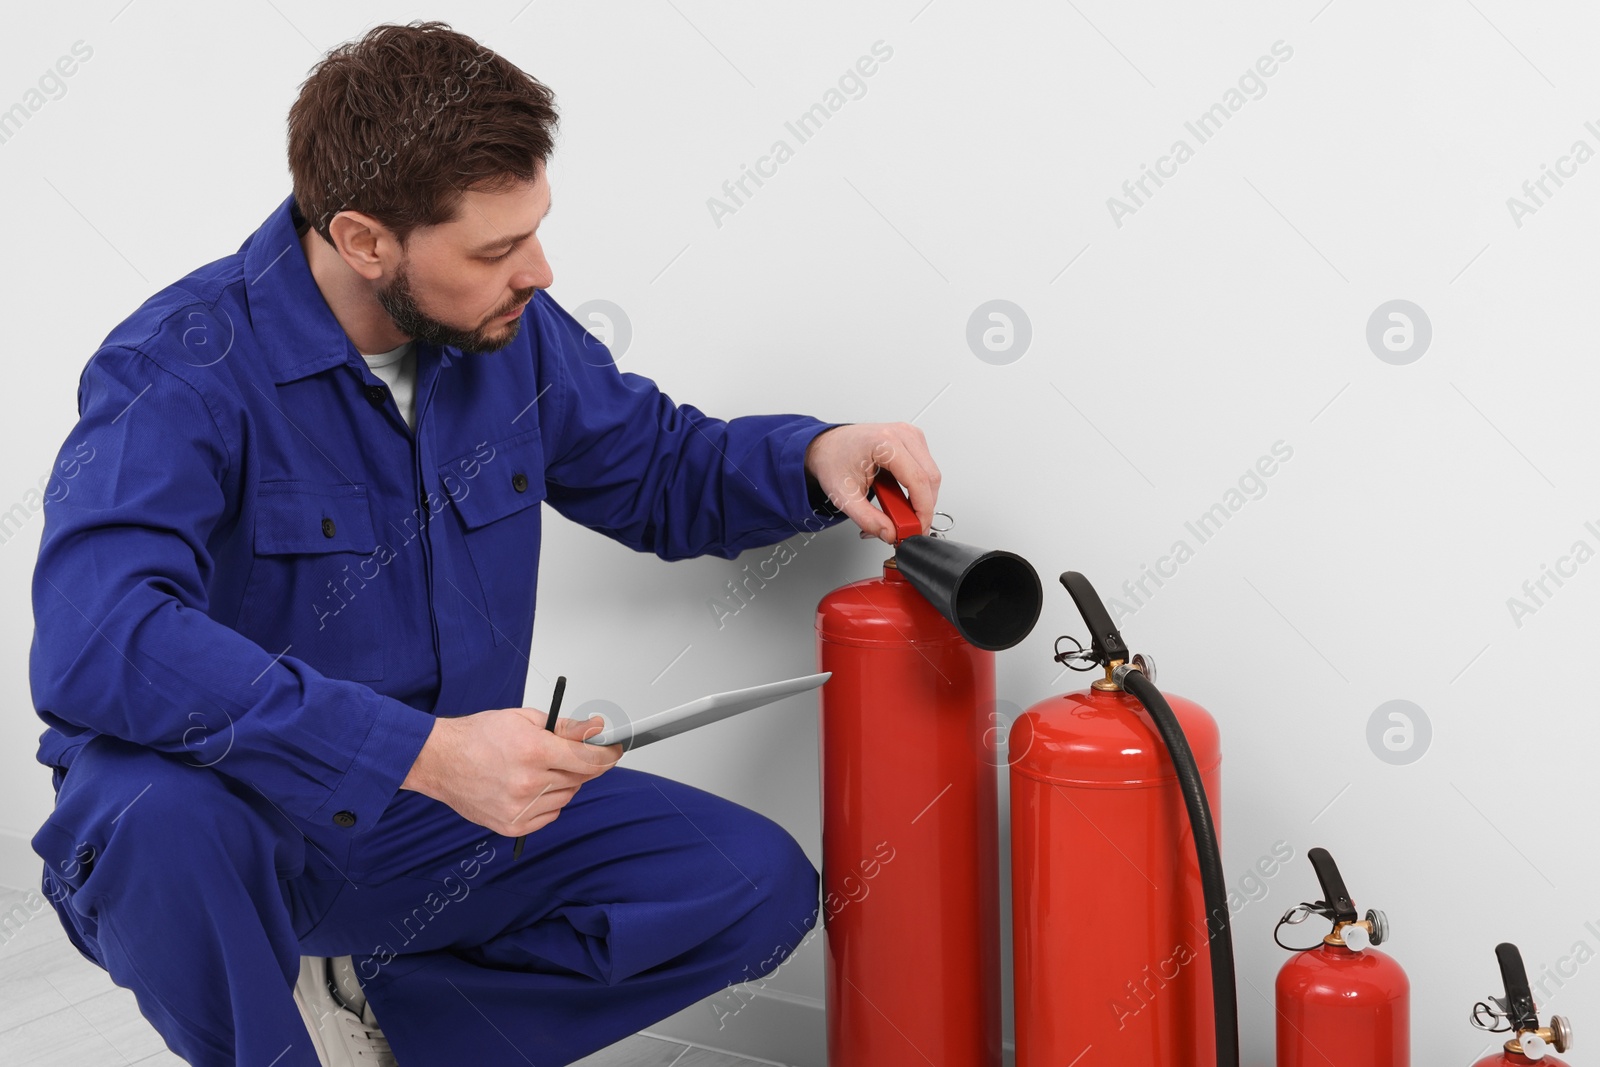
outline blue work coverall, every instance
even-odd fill
[[[111,332],[81,373],[77,422],[56,457],[33,586],[32,701],[46,728],[36,758],[54,771],[55,810],[31,841],[44,863],[42,885],[76,947],[136,994],[140,1009],[178,1055],[199,1066],[317,1067],[291,993],[301,955],[350,955],[398,1060],[407,1067],[571,1062],[728,985],[771,971],[816,922],[818,874],[787,832],[755,812],[674,781],[619,766],[586,784],[514,861],[510,841],[401,786],[435,718],[524,704],[541,537],[541,499],[568,518],[663,559],[736,554],[843,521],[803,469],[806,445],[831,424],[797,414],[714,419],[616,367],[607,350],[543,290],[525,308],[520,335],[503,350],[477,355],[419,342],[414,433],[322,300],[298,240],[305,223],[288,197],[238,250],[160,291]]]

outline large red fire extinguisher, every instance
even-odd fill
[[[1060,576],[1092,633],[1055,659],[1080,671],[1104,668],[1089,689],[1042,700],[1018,717],[1009,736],[1017,1067],[1168,1067],[1238,1063],[1232,946],[1214,815],[1220,796],[1220,740],[1214,719],[1190,700],[1162,696],[1146,657],[1131,655],[1101,601],[1083,574]]]
[[[1278,944],[1296,953],[1279,971],[1276,983],[1277,1022],[1276,1027],[1277,1067],[1410,1067],[1409,980],[1396,960],[1375,948],[1388,940],[1388,922],[1384,913],[1371,908],[1359,918],[1334,859],[1324,848],[1312,848],[1307,852],[1322,888],[1324,899],[1286,910],[1273,933]],[[1315,913],[1333,922],[1333,929],[1318,944],[1301,950],[1284,944],[1278,933],[1287,925],[1297,925]]]
[[[1496,948],[1505,994],[1504,999],[1492,996],[1474,1005],[1471,1017],[1474,1027],[1493,1033],[1511,1033],[1501,1052],[1479,1059],[1473,1067],[1523,1067],[1538,1061],[1548,1067],[1566,1067],[1563,1060],[1549,1055],[1549,1051],[1564,1052],[1572,1045],[1571,1026],[1563,1016],[1551,1016],[1549,1027],[1541,1027],[1520,951],[1512,943],[1501,943]]]
[[[994,652],[1018,644],[1034,626],[1043,600],[1039,578],[1027,561],[1009,552],[989,552],[921,533],[921,524],[892,477],[883,471],[874,483],[879,505],[896,525],[896,555],[885,563],[882,576],[841,587],[821,600],[816,620],[820,669],[832,675],[821,691],[822,823],[828,1062],[833,1067],[996,1067],[1002,1062],[999,958],[997,768],[982,750],[995,698]]]

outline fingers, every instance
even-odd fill
[[[576,775],[585,780],[595,777],[615,764],[622,755],[622,744],[605,746],[589,744],[584,739],[600,733],[605,727],[605,721],[597,715],[585,720],[572,720],[558,719],[556,734],[561,743],[555,747],[550,768],[552,772]]]
[[[894,531],[892,522],[867,499],[869,489],[880,467],[879,460],[888,458],[894,447],[886,442],[879,442],[869,458],[857,460],[844,465],[842,472],[836,472],[831,484],[823,483],[832,504],[861,528],[863,537],[877,536],[892,543]]]
[[[497,831],[507,836],[517,836],[534,832],[553,822],[577,791],[575,786],[561,789],[552,789],[543,793],[532,802],[525,809]]]
[[[815,473],[834,506],[857,524],[865,538],[875,536],[893,545],[896,532],[893,520],[867,500],[869,489],[880,470],[888,470],[906,489],[907,498],[924,534],[931,529],[941,475],[928,450],[924,433],[912,423],[899,423],[838,426],[819,435],[808,450],[808,463],[815,463]]]
[[[584,758],[593,769],[591,777],[596,776],[613,766],[619,761],[623,754],[624,748],[621,742],[609,746],[593,745],[582,742],[579,747],[584,751]]]
[[[911,423],[892,424],[899,447],[885,460],[880,462],[906,489],[908,500],[917,515],[924,533],[931,529],[937,498],[941,475],[928,450],[923,432]]]
[[[584,720],[580,720],[563,717],[557,718],[555,733],[564,739],[574,741],[581,741],[588,737],[593,736],[604,729],[604,719],[597,715],[593,715]]]
[[[597,763],[599,769],[595,773],[597,774],[618,762],[624,751],[624,744],[620,742],[609,745],[588,744],[587,739],[603,731],[606,725],[603,719],[595,715],[589,721],[593,726],[586,726],[582,734],[583,742],[580,746],[588,760]]]
[[[867,500],[869,489],[882,461],[894,452],[894,444],[883,437],[882,426],[848,424],[825,432],[817,437],[808,451],[808,464],[814,460],[814,473],[832,505],[860,526],[864,536],[878,536],[893,542],[893,527],[889,520]]]
[[[876,427],[884,436],[873,449],[871,459],[862,462],[861,467],[868,471],[867,484],[871,482],[878,470],[887,470],[905,489],[908,502],[917,516],[921,533],[927,533],[932,525],[941,475],[929,452],[923,432],[910,423],[894,423]],[[895,525],[883,511],[866,503],[864,495],[840,507],[863,528],[863,536],[876,536],[892,545],[895,540]]]
[[[837,506],[862,529],[863,536],[875,536],[891,544],[894,542],[894,525],[880,509],[874,506],[862,496],[848,498]]]
[[[581,785],[613,766],[622,756],[622,745],[596,746],[566,737],[553,737],[548,752],[549,761],[541,777],[549,779],[536,795],[506,824],[496,831],[511,836],[530,833],[551,822],[576,793]],[[558,720],[557,733],[565,732],[582,736],[592,735],[605,725],[597,715],[586,721]]]
[[[565,805],[576,792],[581,783],[561,784],[549,783],[511,818],[509,825],[514,828],[520,825],[523,820],[540,817]]]
[[[499,833],[515,836],[529,833],[551,822],[582,785],[610,768],[622,757],[622,745],[600,746],[584,742],[606,726],[598,715],[584,720],[558,718],[553,730],[544,729],[549,714],[541,709],[520,707],[487,711],[460,718],[475,730],[475,747],[463,756],[465,765],[483,771],[460,782],[446,802],[464,816]]]

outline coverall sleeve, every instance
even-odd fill
[[[542,381],[549,382],[554,407],[545,436],[547,501],[561,514],[639,551],[649,551],[669,561],[712,553],[730,560],[747,548],[773,544],[797,533],[817,531],[845,519],[808,476],[803,465],[807,446],[819,433],[840,425],[797,414],[750,415],[723,422],[688,404],[676,404],[647,377],[618,370],[607,349],[543,291],[539,292],[537,357]]]
[[[218,771],[257,789],[289,815],[328,827],[335,812],[354,813],[353,835],[371,829],[404,779],[435,722],[434,716],[355,682],[327,677],[292,655],[276,655],[208,615],[208,587],[215,566],[207,542],[217,524],[236,521],[239,508],[228,487],[239,474],[211,406],[195,387],[142,352],[104,347],[87,363],[78,390],[79,419],[61,450],[78,464],[74,478],[53,484],[44,506],[44,527],[31,589],[35,622],[29,662],[31,695],[41,719],[71,737],[105,733]]]

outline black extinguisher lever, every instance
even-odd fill
[[[1069,593],[1091,633],[1092,649],[1098,662],[1103,666],[1119,661],[1125,662],[1130,658],[1127,647],[1099,596],[1085,576],[1078,572],[1068,571],[1062,573],[1059,580]]]
[[[1343,922],[1356,922],[1358,916],[1336,864],[1328,850],[1315,846],[1307,852],[1323,891],[1324,901],[1332,912],[1330,916],[1336,924]]]
[[[1509,943],[1502,943],[1496,946],[1496,954],[1500,967],[1506,995],[1506,1012],[1513,1031],[1520,1032],[1538,1029],[1539,1024],[1523,960],[1516,945]]]

